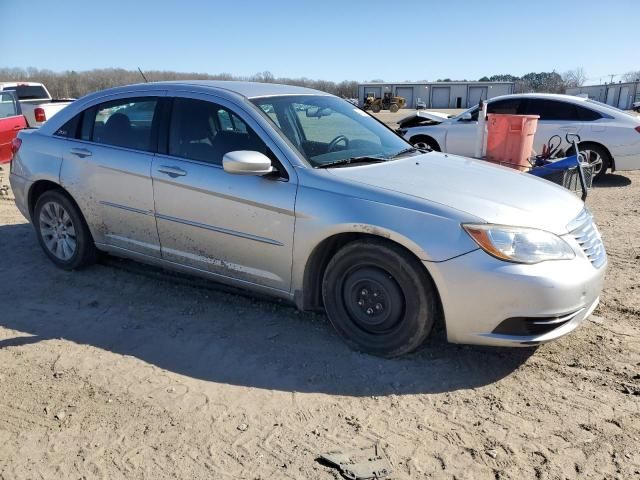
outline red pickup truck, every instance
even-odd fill
[[[25,117],[22,114],[20,104],[15,95],[12,91],[0,91],[0,165],[10,162],[13,156],[14,140],[20,130],[26,128],[27,124]]]

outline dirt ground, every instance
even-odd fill
[[[337,472],[315,461],[320,452],[379,444],[391,462],[396,479],[441,478],[472,479],[640,478],[640,172],[609,175],[587,200],[604,235],[610,262],[604,294],[594,317],[568,337],[536,349],[491,349],[446,344],[440,331],[418,352],[400,359],[384,360],[352,352],[341,342],[323,315],[301,313],[283,304],[244,296],[203,281],[174,275],[126,261],[107,259],[92,268],[70,273],[56,269],[40,250],[32,230],[10,200],[0,201],[0,479],[166,479],[338,479]]]

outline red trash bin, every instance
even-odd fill
[[[537,129],[538,115],[488,114],[488,126],[486,158],[490,162],[497,163],[524,171],[530,169],[531,165],[529,160],[532,154],[534,136]]]

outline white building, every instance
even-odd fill
[[[572,95],[581,95],[607,104],[625,110],[630,109],[633,102],[640,101],[640,80],[633,82],[625,82],[586,86],[572,88],[568,88],[566,93]]]
[[[423,102],[427,108],[441,109],[456,108],[467,108],[477,104],[482,99],[487,99],[502,95],[514,93],[514,82],[400,82],[393,83],[383,82],[377,83],[363,83],[358,86],[358,102],[362,106],[366,97],[372,95],[378,98],[382,98],[384,93],[389,92],[394,96],[404,97],[408,101],[405,108],[414,109],[418,101]]]

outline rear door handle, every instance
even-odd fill
[[[19,130],[23,128],[21,125],[17,125],[13,127],[13,130]]]
[[[186,171],[178,167],[170,166],[163,166],[165,165],[158,167],[158,172],[160,172],[168,175],[173,178],[174,178],[187,175]]]
[[[83,148],[74,148],[72,149],[71,150],[71,154],[75,155],[81,158],[89,157],[93,154],[90,150]]]

